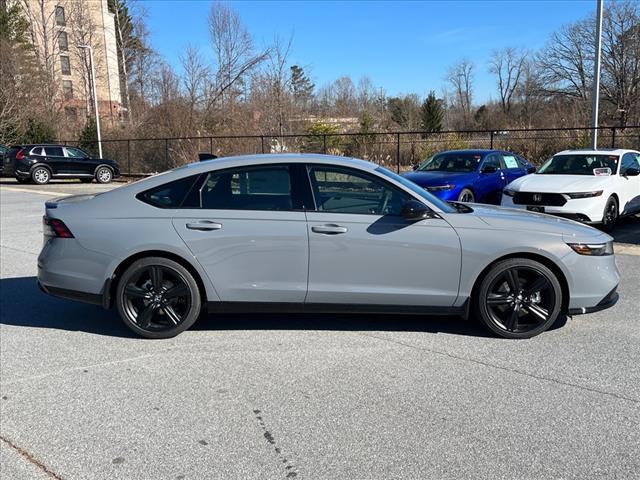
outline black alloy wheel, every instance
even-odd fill
[[[197,282],[186,268],[174,261],[159,257],[149,257],[134,262],[125,272],[119,281],[116,301],[119,313],[126,325],[139,335],[148,338],[170,338],[189,328],[198,318],[201,307],[201,300]]]
[[[604,210],[602,224],[602,231],[610,232],[614,229],[617,222],[618,216],[618,205],[616,200],[614,197],[610,197],[607,202]]]
[[[497,263],[482,280],[477,300],[477,310],[482,321],[491,331],[505,338],[530,338],[548,329],[557,320],[562,303],[562,290],[556,275],[545,265],[529,259],[511,259]]]
[[[475,201],[475,196],[473,192],[469,189],[465,188],[460,193],[458,199],[459,202],[470,203],[474,203]]]

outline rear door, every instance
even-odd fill
[[[309,251],[304,199],[300,187],[306,184],[293,180],[301,165],[273,164],[231,168],[207,173],[196,188],[197,207],[179,209],[173,219],[173,225],[190,250],[207,272],[221,300],[225,302],[270,302],[303,303],[307,292]]]
[[[518,178],[527,174],[526,170],[523,168],[516,155],[508,152],[502,152],[501,156],[502,158],[502,165],[504,170],[505,186]]]
[[[73,168],[70,159],[64,155],[63,147],[59,146],[44,146],[44,152],[45,156],[44,159],[45,163],[50,167],[54,175],[63,174],[69,174],[73,173]]]
[[[436,218],[409,223],[400,214],[400,210],[410,195],[375,174],[351,168],[326,165],[310,165],[309,172],[317,210],[308,212],[310,262],[307,303],[451,307],[457,297],[461,259],[459,239],[453,228],[444,219]]]

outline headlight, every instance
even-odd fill
[[[437,191],[450,190],[454,188],[455,188],[455,184],[445,184],[447,185],[435,186],[428,186],[425,188],[429,191]]]
[[[510,189],[504,189],[503,192],[503,194],[507,196],[512,197],[514,196],[516,192],[514,190]]]
[[[602,190],[598,191],[584,192],[571,193],[566,194],[569,198],[574,199],[578,199],[596,197],[600,196],[604,193],[603,192]]]
[[[581,255],[594,256],[602,256],[613,255],[614,251],[613,246],[613,240],[605,243],[598,243],[594,244],[588,243],[568,243],[569,246],[577,253]]]

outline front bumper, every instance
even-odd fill
[[[571,308],[567,311],[569,315],[576,315],[592,313],[598,312],[606,309],[610,308],[616,304],[619,299],[619,295],[617,292],[617,286],[610,292],[596,305],[592,307]]]
[[[602,220],[604,209],[603,197],[594,197],[596,198],[576,199],[569,200],[562,206],[536,205],[531,206],[544,208],[544,213],[570,219],[584,223],[591,224],[600,223]],[[513,203],[513,197],[503,194],[501,202],[501,206],[508,208],[527,209],[527,205]]]

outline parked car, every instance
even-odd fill
[[[98,183],[108,183],[120,176],[120,169],[117,162],[113,160],[96,158],[79,148],[61,145],[48,144],[13,145],[8,153],[9,162],[5,164],[5,168],[10,171],[20,183],[32,182],[38,184],[46,184],[53,178],[79,179],[85,182],[90,182],[95,179]]]
[[[0,144],[0,176],[4,176],[5,174],[5,169],[4,169],[6,154],[7,153],[9,149],[7,146]]]
[[[361,311],[476,316],[493,332],[507,338],[527,338],[547,330],[562,313],[577,314],[608,308],[616,302],[619,277],[610,236],[585,225],[548,216],[490,206],[446,203],[404,178],[366,161],[322,155],[279,154],[221,158],[189,165],[98,195],[71,196],[45,202],[44,244],[38,259],[38,282],[45,293],[98,304],[108,308],[115,304],[125,324],[139,335],[150,338],[170,338],[190,327],[204,308],[211,312],[240,311]]]
[[[506,187],[502,200],[502,206],[519,208],[556,215],[591,224],[600,224],[605,231],[612,231],[619,217],[634,214],[640,211],[640,153],[633,150],[611,149],[609,150],[569,150],[560,152],[547,161],[535,174],[516,180]]]
[[[496,150],[456,150],[442,152],[433,156],[404,176],[430,192],[439,198],[446,201],[473,202],[500,204],[502,190],[509,182],[535,171],[535,166],[517,154],[509,152]]]

